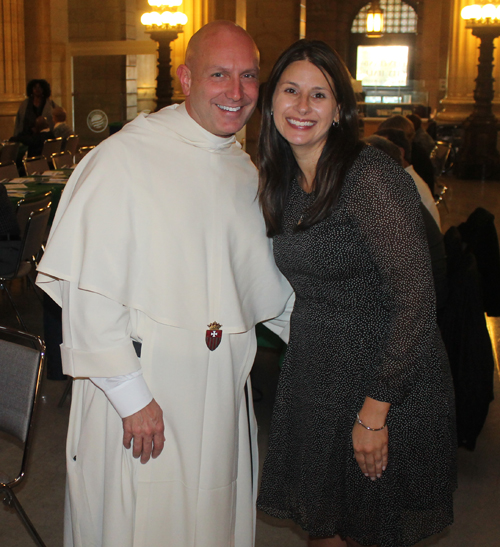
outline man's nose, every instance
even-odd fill
[[[227,97],[235,101],[239,101],[243,96],[243,86],[240,77],[235,77],[230,80],[228,89],[226,92]]]

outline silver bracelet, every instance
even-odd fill
[[[356,414],[357,419],[356,421],[362,426],[366,429],[370,431],[380,431],[386,428],[387,426],[387,421],[382,427],[378,428],[373,428],[368,426],[363,423],[359,416],[359,413]]]

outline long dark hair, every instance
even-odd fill
[[[265,88],[262,106],[262,123],[259,141],[259,199],[263,212],[269,237],[282,232],[282,216],[293,179],[300,176],[301,172],[289,144],[276,129],[272,116],[273,95],[283,72],[291,64],[297,61],[307,60],[320,69],[326,78],[330,77],[333,84],[333,91],[339,110],[339,125],[330,129],[327,139],[318,162],[314,182],[315,199],[297,230],[304,230],[327,217],[338,201],[344,177],[363,145],[359,140],[357,108],[356,101],[347,69],[338,54],[322,41],[299,40],[287,49],[276,62]]]

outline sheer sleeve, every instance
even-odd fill
[[[422,366],[426,360],[421,357],[431,341],[435,332],[435,297],[428,249],[425,237],[425,231],[419,207],[420,200],[412,178],[401,168],[378,153],[371,154],[363,161],[346,202],[348,213],[356,227],[381,280],[381,297],[382,307],[389,317],[378,355],[374,355],[371,367],[366,372],[368,378],[366,395],[374,399],[395,404],[400,403],[411,389],[417,375],[422,374]]]

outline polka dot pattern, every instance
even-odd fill
[[[365,146],[346,177],[338,205],[327,219],[300,233],[294,229],[314,198],[294,183],[284,214],[284,231],[273,240],[276,263],[296,291],[296,304],[292,315],[290,341],[280,377],[272,423],[268,455],[265,461],[258,508],[278,518],[291,518],[313,536],[349,536],[363,545],[386,547],[407,547],[441,530],[453,521],[452,494],[456,486],[456,450],[453,388],[446,355],[436,323],[433,281],[418,196],[412,178],[381,152]],[[354,459],[351,434],[355,418],[366,396],[392,404],[387,420],[389,433],[389,463],[381,479],[373,481],[365,477]]]

